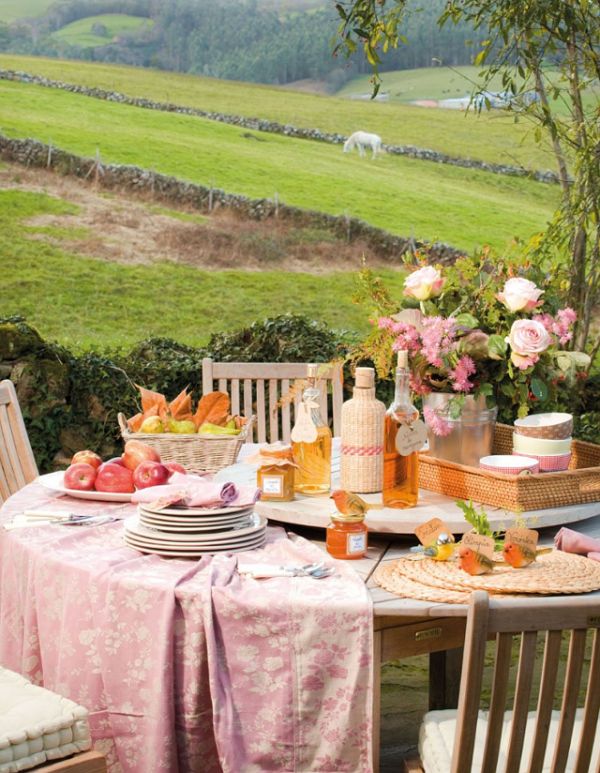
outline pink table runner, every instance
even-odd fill
[[[367,771],[371,770],[372,616],[370,598],[362,580],[344,562],[336,562],[337,575],[320,581],[309,578],[250,579],[237,574],[235,556],[219,555],[195,561],[145,556],[124,545],[121,522],[92,527],[39,526],[0,532],[0,663],[90,708],[94,747],[108,755],[110,770],[143,773],[189,771],[237,773],[275,771]],[[268,545],[243,556],[261,563],[307,563],[324,558],[323,551],[301,538],[288,539],[280,528],[270,529]],[[0,510],[0,524],[26,509],[41,507],[83,513],[108,510],[107,505],[66,498],[49,501],[47,490],[34,482],[13,497]],[[120,515],[130,515],[132,507],[113,510]]]

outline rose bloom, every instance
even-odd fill
[[[524,310],[529,311],[535,308],[538,304],[539,299],[544,291],[539,289],[532,281],[520,277],[516,277],[508,280],[505,284],[503,291],[497,294],[497,298],[512,312],[516,312]]]
[[[553,343],[552,337],[540,321],[524,319],[515,321],[511,328],[509,336],[505,339],[511,349],[511,358],[514,364],[522,370],[536,363],[539,358],[539,354],[543,352]]]
[[[412,297],[419,301],[424,301],[432,297],[439,295],[443,287],[444,281],[439,270],[431,266],[427,266],[411,273],[404,281],[404,296]]]

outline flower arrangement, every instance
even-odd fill
[[[576,314],[571,308],[561,308],[556,278],[534,267],[499,261],[492,265],[487,254],[483,253],[476,258],[462,258],[447,269],[427,265],[416,268],[404,280],[402,301],[399,305],[366,268],[361,275],[362,295],[375,302],[376,312],[371,333],[352,355],[352,360],[371,359],[381,377],[390,376],[394,351],[409,350],[413,389],[419,396],[435,392],[453,393],[446,409],[451,418],[459,417],[467,395],[485,396],[489,406],[500,402],[506,414],[525,416],[533,406],[542,411],[555,401],[558,387],[577,377],[579,371],[588,367],[590,357],[580,352],[567,351],[563,348],[571,340]],[[442,436],[451,431],[447,416],[426,407],[423,414],[432,432]],[[537,281],[522,275],[528,267]]]

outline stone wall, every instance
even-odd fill
[[[326,229],[342,239],[364,241],[382,258],[395,262],[407,251],[417,249],[428,256],[432,262],[452,263],[462,252],[441,242],[429,243],[391,234],[356,218],[330,215],[322,212],[303,209],[267,199],[255,199],[183,181],[179,179],[130,165],[103,164],[100,160],[81,157],[31,139],[12,139],[0,134],[0,156],[7,161],[14,161],[30,167],[51,168],[61,173],[94,180],[101,186],[148,195],[172,205],[186,205],[202,211],[210,211],[218,207],[226,207],[247,218],[258,220],[276,217],[299,226]]]
[[[315,128],[301,128],[264,119],[231,115],[168,103],[157,102],[145,98],[133,97],[117,92],[58,81],[19,71],[0,69],[0,79],[10,80],[63,90],[99,99],[131,105],[138,107],[201,117],[258,131],[281,134],[287,136],[337,144],[343,144],[348,137],[340,134],[323,132]],[[523,167],[487,162],[479,160],[452,156],[434,150],[408,145],[384,145],[383,149],[390,154],[402,155],[427,161],[481,170],[496,174],[524,177],[547,183],[559,183],[558,174],[550,171],[530,170]]]

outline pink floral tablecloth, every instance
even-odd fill
[[[257,580],[238,575],[235,555],[219,555],[194,561],[143,555],[124,545],[122,521],[91,527],[40,526],[0,531],[0,663],[89,708],[94,746],[108,756],[110,770],[149,773],[156,771],[248,773],[272,771],[371,771],[372,613],[369,595],[360,577],[344,562],[336,562],[336,575],[319,581],[304,577]],[[84,513],[109,510],[106,505],[68,498],[52,499],[42,486],[34,482],[6,502],[0,511],[0,525],[26,509],[41,507]],[[281,528],[269,529],[268,545],[244,556],[262,562],[308,563],[325,556],[320,549],[300,537],[289,538]],[[112,506],[119,517],[133,513],[133,506]]]

